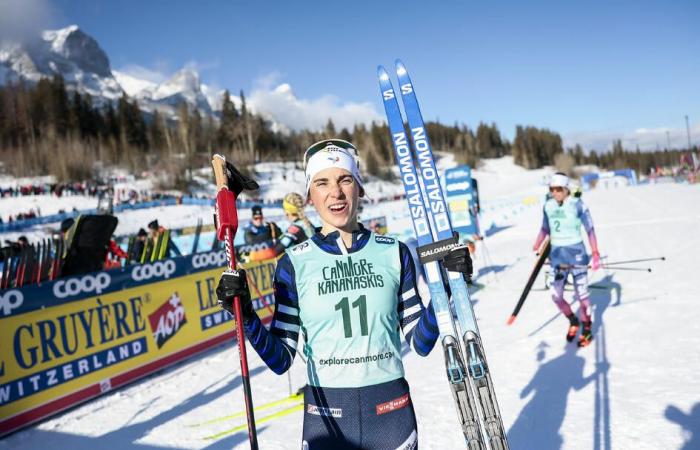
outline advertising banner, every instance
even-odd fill
[[[0,436],[146,375],[234,337],[234,323],[230,315],[218,307],[215,290],[220,275],[226,263],[224,251],[191,255],[103,272],[97,272],[26,287],[0,291]],[[255,305],[263,322],[270,322],[273,311],[273,279],[276,259],[245,263]]]
[[[460,241],[467,239],[471,240],[471,236],[479,234],[478,223],[476,215],[476,198],[472,183],[471,170],[470,166],[465,165],[445,170],[445,184],[446,200],[449,210],[453,229],[459,232],[460,236]]]

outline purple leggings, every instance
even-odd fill
[[[590,322],[590,297],[588,289],[587,270],[575,270],[571,272],[573,276],[574,296],[580,303],[579,316],[580,320],[584,322]],[[564,298],[564,290],[569,271],[555,271],[554,278],[550,289],[553,300],[559,309],[564,315],[569,316],[572,314],[571,306]]]

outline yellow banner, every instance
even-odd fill
[[[0,435],[4,434],[145,375],[233,337],[234,322],[228,313],[218,308],[215,290],[222,268],[213,268],[191,274],[56,305],[45,304],[45,308],[0,318]],[[263,322],[270,322],[273,310],[273,277],[276,263],[274,259],[246,264],[255,306]]]

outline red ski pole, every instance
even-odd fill
[[[236,203],[237,192],[230,191],[225,158],[220,155],[214,155],[212,161],[217,189],[216,205],[215,214],[218,240],[224,240],[228,263],[230,270],[236,270],[236,266],[234,246],[234,239],[238,226]],[[243,326],[240,299],[237,295],[233,303],[240,360],[242,381],[243,387],[250,446],[252,450],[258,450],[257,437],[248,366],[244,331]]]

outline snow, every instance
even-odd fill
[[[50,46],[52,52],[66,56],[65,43],[66,39],[70,36],[70,34],[79,30],[78,25],[70,25],[70,26],[57,30],[47,30],[42,33],[42,37]]]
[[[696,260],[700,245],[700,185],[663,184],[590,191],[583,196],[593,215],[602,253],[611,261],[664,255],[668,261],[636,265],[654,268],[652,273],[627,271],[591,272],[592,294],[595,340],[584,350],[564,343],[567,322],[557,311],[540,277],[513,326],[505,324],[535,259],[530,250],[541,221],[541,207],[527,207],[504,213],[515,200],[545,193],[543,182],[550,170],[527,171],[514,166],[508,157],[487,162],[475,172],[484,202],[493,206],[485,218],[503,229],[479,245],[475,264],[483,274],[476,280],[485,286],[472,296],[511,449],[672,449],[700,436],[700,376],[700,310],[697,306]],[[56,448],[87,449],[143,449],[182,448],[201,449],[248,448],[245,430],[213,441],[205,437],[245,423],[245,417],[211,424],[200,424],[244,409],[237,349],[226,344],[191,360],[1,440],[0,449],[44,449],[49,442]],[[441,353],[438,347],[425,359],[410,352],[403,358],[419,425],[420,449],[464,448],[447,382]],[[305,364],[297,357],[288,378],[271,373],[249,346],[254,404],[258,405],[284,398],[305,383]],[[269,449],[299,448],[302,427],[302,411],[261,423],[261,418],[283,408],[279,407],[257,413],[260,448]],[[404,200],[367,206],[362,214],[387,214],[391,231],[406,234],[407,221]],[[268,175],[266,196],[279,193],[279,170],[260,164],[259,173]],[[180,206],[172,208],[190,221],[197,213]],[[172,215],[169,209],[149,212],[163,220]],[[290,172],[286,183],[297,188],[302,181]],[[676,416],[685,416],[684,427],[678,425]],[[492,262],[486,268],[487,252]]]
[[[175,95],[180,94],[192,101],[194,96],[200,92],[200,83],[198,74],[191,70],[187,69],[182,69],[182,70],[174,74],[170,79],[163,83],[159,84],[152,94],[154,100],[160,100]]]
[[[128,96],[138,98],[142,91],[154,89],[157,85],[157,84],[147,80],[141,79],[120,71],[112,70],[113,75],[119,84]]]

